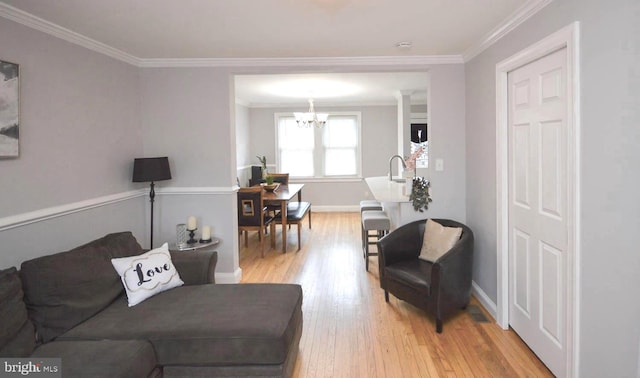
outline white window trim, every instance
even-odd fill
[[[325,176],[299,177],[291,176],[289,181],[294,182],[300,181],[309,182],[342,182],[361,181],[363,177],[362,174],[362,113],[359,111],[340,111],[336,112],[324,112],[332,116],[356,116],[357,135],[358,143],[356,151],[356,174],[347,176]],[[281,166],[279,149],[278,130],[279,119],[283,117],[294,117],[294,112],[278,112],[274,114],[274,131],[275,141],[276,171],[279,171]],[[322,128],[318,129],[314,128],[316,140],[322,141]],[[314,163],[318,167],[316,160],[317,156],[314,153]]]

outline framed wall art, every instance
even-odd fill
[[[0,158],[15,158],[19,156],[19,65],[11,62],[0,60]]]

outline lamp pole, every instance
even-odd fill
[[[154,187],[155,185],[153,181],[151,181],[150,186],[150,201],[151,209],[150,230],[150,249],[153,249],[153,232],[154,212],[154,204],[155,192]]]

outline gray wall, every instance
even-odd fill
[[[235,125],[236,129],[236,163],[238,168],[237,173],[240,186],[247,186],[251,175],[250,166],[260,164],[255,157],[256,156],[251,154],[250,145],[251,140],[250,119],[250,113],[248,107],[236,103],[235,108],[235,113],[236,121]]]
[[[434,162],[438,159],[443,159],[444,170],[439,172],[435,170],[435,163],[430,163],[426,177],[430,179],[433,202],[429,207],[437,211],[440,216],[466,223],[466,213],[465,200],[466,196],[465,175],[466,165],[464,148],[466,139],[465,130],[465,74],[463,65],[441,65],[433,68],[430,72],[429,110],[428,115],[430,131],[429,156],[430,162]]]
[[[579,374],[584,377],[639,377],[640,317],[639,286],[640,257],[639,248],[640,203],[637,199],[637,189],[640,182],[637,169],[640,164],[640,91],[640,2],[633,0],[600,1],[596,0],[556,0],[540,12],[483,53],[466,64],[467,206],[468,222],[476,236],[476,255],[473,279],[491,299],[496,301],[496,198],[495,67],[497,63],[574,21],[579,21],[581,26],[580,60],[581,78],[581,195],[580,275]]]
[[[114,231],[132,230],[139,238],[144,232],[144,201],[142,196],[122,202],[105,204],[102,197],[130,191],[140,187],[130,182],[133,158],[142,154],[142,138],[139,127],[138,68],[15,23],[0,17],[0,33],[1,59],[20,64],[20,158],[0,161],[0,224],[11,224],[10,219],[21,218],[26,222],[34,220],[28,213],[36,212],[35,216],[56,214],[52,219],[35,223],[13,222],[13,226],[0,228],[0,267],[16,265],[26,259],[67,249]],[[79,201],[89,201],[100,206],[90,209],[80,205],[71,207],[81,212],[70,214],[60,214],[51,207],[70,205]]]
[[[171,162],[172,180],[161,183],[157,205],[159,211],[156,226],[158,240],[175,241],[175,226],[179,223],[184,223],[189,215],[197,216],[199,228],[203,225],[212,225],[212,235],[224,240],[218,247],[219,259],[217,270],[226,282],[232,275],[239,276],[236,222],[236,210],[234,186],[236,182],[236,147],[234,95],[230,81],[231,76],[223,69],[207,68],[148,68],[141,71],[141,86],[142,130],[145,154],[169,156]]]
[[[236,143],[233,124],[231,117],[235,106],[230,100],[229,75],[216,69],[206,68],[146,68],[141,70],[141,84],[142,132],[144,140],[144,153],[149,156],[169,156],[172,166],[172,180],[165,183],[171,187],[228,187],[235,183]]]

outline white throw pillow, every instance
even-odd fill
[[[161,292],[180,286],[184,284],[171,260],[171,256],[168,249],[168,244],[166,243],[160,247],[149,251],[141,255],[122,258],[115,258],[111,260],[113,266],[120,276],[128,298],[128,305],[131,307]]]
[[[462,233],[462,228],[456,227],[446,227],[430,219],[428,219],[426,223],[421,252],[419,258],[430,262],[434,262],[451,249],[460,238]]]

